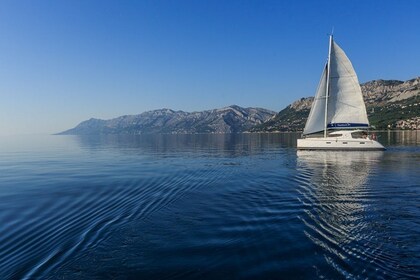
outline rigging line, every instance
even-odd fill
[[[353,108],[359,109],[361,108],[358,108],[358,106],[351,105],[347,103],[343,102],[337,100],[336,103],[340,103]]]

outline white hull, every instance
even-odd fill
[[[343,138],[342,137],[338,138],[330,137],[325,138],[313,138],[297,139],[297,149],[300,150],[385,150],[385,147],[375,140],[367,139]]]

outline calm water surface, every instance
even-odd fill
[[[0,279],[220,279],[267,279],[415,278],[420,276],[420,136],[419,132],[381,132],[379,140],[389,148],[384,152],[296,152],[296,134],[108,136],[97,137],[49,136],[4,137],[0,139]]]

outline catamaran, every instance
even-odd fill
[[[301,150],[385,150],[385,147],[378,142],[374,134],[370,135],[366,132],[369,127],[366,109],[358,79],[354,69],[350,61],[344,52],[334,41],[331,34],[329,41],[329,48],[328,59],[323,71],[313,103],[303,132],[302,139],[297,139],[297,148]]]

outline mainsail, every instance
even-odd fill
[[[329,58],[329,63],[324,69],[321,79],[303,134],[305,135],[323,131],[326,127],[331,129],[356,128],[369,127],[366,109],[357,76],[350,61],[344,52],[331,38],[331,52]],[[327,112],[325,115],[325,107],[327,104]]]

